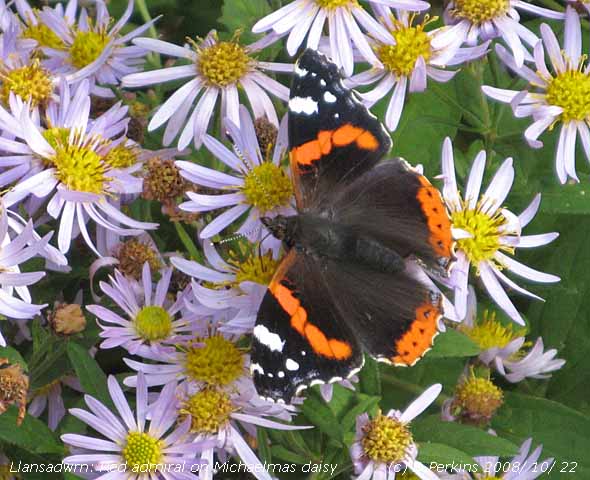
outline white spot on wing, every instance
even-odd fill
[[[289,107],[292,112],[297,113],[303,113],[307,115],[310,115],[318,112],[318,103],[311,97],[294,97],[289,100]]]
[[[326,86],[326,83],[324,79],[320,79],[320,84],[322,87]]]
[[[328,91],[326,91],[323,96],[324,101],[328,103],[332,103],[336,102],[337,98],[337,97],[330,92]]]
[[[309,71],[305,69],[300,67],[298,64],[295,64],[294,71],[297,76],[302,77],[306,76],[308,72]]]
[[[287,358],[285,365],[288,371],[295,371],[299,369],[299,364],[293,360],[289,358],[288,360]]]
[[[262,325],[257,325],[253,331],[254,336],[260,343],[268,348],[272,351],[282,352],[283,348],[285,344],[285,341],[281,340],[280,335],[270,332],[266,326]]]
[[[278,377],[280,378],[284,378],[285,376],[285,375],[284,371],[279,371],[278,373]]]
[[[256,372],[262,375],[264,374],[264,371],[262,367],[257,363],[251,363],[250,368],[250,372],[252,375],[255,371]]]
[[[274,375],[273,374],[269,372],[268,374],[267,372],[267,376],[270,378],[274,378]]]

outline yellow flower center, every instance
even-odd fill
[[[149,434],[140,432],[129,432],[126,439],[126,444],[122,452],[122,455],[126,462],[129,469],[133,471],[144,471],[148,469],[155,472],[158,463],[162,462],[162,442],[150,436]]]
[[[38,20],[36,25],[30,24],[22,31],[21,36],[23,38],[35,39],[40,47],[47,47],[55,49],[62,49],[65,47],[64,43],[57,34],[46,25]]]
[[[8,104],[9,97],[11,92],[19,96],[24,100],[28,101],[30,100],[33,107],[46,104],[49,100],[53,91],[53,86],[49,72],[42,68],[38,60],[34,60],[31,64],[20,68],[9,71],[0,75],[2,82],[0,89],[0,98],[4,104]]]
[[[110,40],[106,31],[92,31],[94,30],[85,31],[77,30],[75,33],[74,40],[69,50],[71,64],[75,67],[80,69],[94,62],[101,54]]]
[[[526,329],[523,328],[514,330],[512,323],[506,326],[496,320],[496,312],[491,312],[485,310],[481,321],[477,322],[475,326],[469,327],[463,324],[459,325],[459,329],[468,335],[471,339],[477,343],[481,350],[486,350],[494,347],[503,348],[512,341],[525,335]]]
[[[153,305],[144,307],[139,311],[134,320],[134,326],[138,335],[145,340],[150,341],[156,341],[165,339],[172,333],[172,319],[169,313],[162,307]]]
[[[590,76],[578,70],[569,70],[558,75],[551,80],[547,88],[546,99],[548,104],[562,107],[563,111],[561,115],[561,119],[566,122],[574,120],[581,121],[590,118]]]
[[[214,434],[218,432],[221,427],[227,423],[234,408],[228,395],[221,391],[210,388],[206,388],[193,395],[185,402],[180,411],[183,414],[191,416],[191,432],[197,434]]]
[[[494,19],[506,14],[510,8],[510,0],[456,0],[454,9],[450,12],[453,16],[469,20],[472,23],[477,25]]]
[[[500,227],[506,224],[506,219],[498,210],[492,217],[480,211],[479,207],[472,209],[465,209],[451,213],[453,227],[464,230],[472,236],[469,238],[459,239],[457,242],[457,248],[465,253],[471,263],[476,265],[482,261],[491,261],[498,250],[509,250],[500,244]]]
[[[239,44],[236,37],[230,41],[221,41],[207,47],[197,46],[198,60],[197,69],[210,85],[218,87],[223,87],[237,82],[249,71],[252,60],[244,47]]]
[[[230,252],[231,257],[227,262],[236,268],[236,274],[235,285],[238,285],[242,282],[249,281],[264,285],[268,285],[277,269],[280,260],[275,260],[271,250],[261,256],[252,252],[245,258],[240,260],[235,253]]]
[[[144,263],[148,262],[150,269],[154,274],[161,266],[161,262],[156,252],[151,246],[136,239],[131,239],[120,244],[116,257],[119,262],[118,268],[125,274],[137,280],[141,278]]]
[[[370,421],[363,429],[363,436],[361,443],[365,454],[372,460],[383,463],[395,463],[404,460],[406,453],[413,442],[413,438],[406,424],[402,423],[396,419],[385,416],[380,413],[377,417]]]
[[[321,8],[327,9],[329,10],[347,6],[358,6],[358,0],[315,0],[317,5]]]
[[[134,165],[137,163],[139,154],[139,148],[133,145],[126,145],[122,143],[108,151],[104,158],[104,162],[113,168],[123,169]]]
[[[230,384],[242,375],[244,367],[244,356],[241,350],[233,343],[225,338],[221,335],[215,335],[208,338],[196,341],[203,344],[202,346],[192,346],[186,349],[186,371],[188,376],[193,380],[201,382],[214,386],[225,386]]]
[[[428,18],[424,23],[414,26],[407,27],[396,21],[396,29],[391,31],[395,41],[395,45],[383,44],[376,50],[377,55],[385,67],[399,77],[404,76],[410,76],[414,69],[416,62],[419,57],[423,57],[426,62],[430,59],[432,52],[430,38],[424,30],[424,28],[428,22]]]
[[[456,388],[455,395],[451,408],[454,415],[460,415],[464,421],[468,423],[485,424],[489,422],[494,414],[503,402],[503,391],[488,378],[477,377],[472,369],[470,375],[461,382]]]
[[[100,194],[104,192],[104,184],[109,180],[105,175],[105,168],[102,157],[93,150],[77,140],[69,143],[69,130],[62,128],[49,128],[42,133],[44,137],[57,153],[49,159],[50,164],[56,168],[56,178],[71,190]]]
[[[264,162],[250,170],[244,179],[244,183],[241,189],[246,198],[247,203],[257,208],[263,214],[279,207],[288,205],[293,193],[293,189],[292,184],[289,178],[285,173],[283,169],[271,162]]]

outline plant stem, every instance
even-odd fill
[[[146,0],[136,0],[136,4],[139,12],[144,22],[149,22],[153,20],[149,12],[147,5]],[[147,55],[151,64],[152,62],[156,67],[161,68],[162,66],[160,55],[156,53],[152,52]],[[158,35],[157,31],[154,25],[151,25],[148,30],[149,34],[152,38],[157,39]]]

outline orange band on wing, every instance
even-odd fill
[[[453,242],[451,230],[451,223],[439,191],[423,176],[418,176],[421,186],[418,192],[417,198],[426,217],[430,234],[429,241],[436,253],[442,257],[450,258],[453,254],[452,249]]]
[[[292,291],[280,283],[274,281],[270,284],[269,289],[281,306],[291,317],[290,323],[292,327],[306,339],[316,354],[320,355],[327,358],[341,360],[349,358],[352,354],[352,347],[346,342],[335,339],[328,339],[326,336],[319,328],[308,321],[307,312],[301,305],[300,301],[294,296]]]
[[[319,160],[322,156],[327,155],[331,152],[333,147],[343,147],[355,143],[359,149],[363,150],[376,151],[379,147],[379,143],[376,137],[370,131],[348,124],[346,124],[334,130],[321,130],[318,134],[317,139],[312,140],[292,149],[291,153],[292,159],[296,164],[303,165],[310,165],[315,161]]]
[[[437,323],[442,314],[441,308],[428,302],[418,307],[415,313],[415,320],[411,323],[410,327],[399,340],[395,343],[395,348],[397,355],[390,359],[395,365],[405,365],[410,366],[414,364],[429,350],[432,345],[434,337],[438,334],[438,328]]]

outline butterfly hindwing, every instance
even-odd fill
[[[439,191],[430,182],[401,159],[394,159],[384,162],[362,175],[330,197],[331,201],[318,206],[320,216],[324,208],[334,213],[334,221],[352,226],[356,230],[377,239],[384,245],[394,250],[403,257],[414,256],[423,261],[425,265],[444,274],[453,260],[453,241],[451,231],[451,222]]]
[[[425,352],[431,348],[434,338],[438,333],[438,322],[442,315],[441,296],[417,279],[414,273],[410,271],[410,266],[394,274],[387,274],[363,268],[358,265],[339,262],[330,262],[324,272],[324,278],[331,295],[340,299],[338,304],[341,321],[349,325],[365,351],[378,360],[399,365],[412,365],[423,356]]]
[[[391,147],[391,139],[381,124],[356,97],[354,93],[343,85],[340,73],[336,65],[328,61],[323,54],[307,49],[298,60],[291,88],[289,107],[289,134],[291,170],[296,189],[298,208],[305,209],[310,203],[322,201],[317,197],[327,193],[337,184],[351,181],[374,166]]]
[[[340,322],[340,314],[323,280],[315,260],[298,253],[293,248],[282,262],[269,287],[260,307],[254,332],[251,360],[251,369],[257,390],[261,396],[290,403],[292,397],[304,388],[317,383],[324,383],[345,378],[362,366],[363,359],[361,350],[352,332],[347,325]]]

